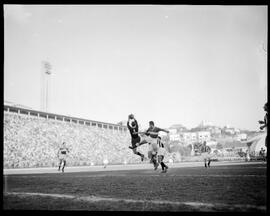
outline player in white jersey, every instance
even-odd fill
[[[63,164],[62,168],[62,172],[64,172],[64,169],[66,164],[66,160],[67,154],[69,151],[69,150],[66,146],[65,142],[63,142],[61,147],[59,149],[57,155],[59,159],[59,165],[58,170],[59,172],[62,164]]]
[[[159,146],[157,155],[158,157],[158,164],[161,164],[162,169],[162,173],[166,173],[168,168],[168,166],[163,162],[166,152],[166,150],[162,141],[161,142],[161,138],[162,137],[158,136],[158,146]]]

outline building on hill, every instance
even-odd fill
[[[170,134],[169,137],[170,141],[181,141],[180,134],[176,133],[174,134]]]
[[[242,134],[238,134],[236,139],[239,141],[246,141],[247,139],[247,134],[245,133],[240,133]]]
[[[198,133],[192,132],[182,132],[181,131],[180,136],[182,143],[184,143],[185,145],[189,145],[188,144],[196,142],[198,137],[197,134]]]
[[[181,124],[175,124],[171,126],[170,125],[169,130],[175,130],[178,132],[176,133],[185,132],[189,130],[184,126]]]
[[[170,133],[170,135],[178,134],[177,133],[177,129],[168,129]]]

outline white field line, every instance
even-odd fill
[[[75,175],[70,177],[73,178],[73,177],[80,178],[91,178],[110,177],[128,177],[126,176],[135,177],[143,177],[141,176],[150,177],[164,176],[169,177],[208,177],[228,177],[226,178],[235,177],[240,177],[242,178],[247,177],[266,178],[266,175],[254,175],[250,174],[238,175],[227,175],[209,174],[205,174],[201,175],[197,174],[187,174],[183,175],[179,174],[180,175],[171,174],[167,173],[165,174],[161,173],[163,174],[144,174],[146,175],[138,174],[134,174],[130,175],[124,174],[107,174],[89,175]],[[18,176],[16,177],[25,178],[37,178],[48,177],[39,175],[35,176],[31,175],[30,177],[28,176]],[[60,172],[59,176],[63,175]]]
[[[217,209],[226,209],[230,210],[239,209],[239,211],[245,211],[249,209],[254,209],[264,211],[266,211],[266,206],[261,206],[246,204],[247,205],[239,204],[232,204],[216,203],[212,203],[190,202],[183,202],[171,201],[149,200],[140,200],[128,199],[112,198],[93,196],[77,196],[62,194],[54,194],[38,193],[16,192],[5,192],[4,195],[13,195],[23,197],[34,197],[32,196],[49,197],[56,198],[71,199],[79,201],[85,201],[90,203],[97,202],[120,202],[131,203],[152,204],[156,204],[158,205],[163,204],[167,204],[175,206],[189,206],[197,209],[202,212],[202,208],[212,208],[217,211]]]
[[[128,176],[132,177],[134,176],[138,177],[139,175],[140,177],[145,176],[154,177],[158,176],[175,177],[261,177],[266,178],[266,175],[211,175],[213,174],[207,175],[208,174],[202,175],[197,175],[199,174],[194,175],[190,174],[190,175],[185,174],[185,175],[164,174],[159,174],[161,175],[155,174],[145,175],[133,174]],[[114,177],[123,176],[127,177],[127,175],[123,174],[119,174],[115,175],[77,175],[72,177]]]

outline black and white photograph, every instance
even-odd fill
[[[3,210],[12,213],[22,210],[53,212],[57,211],[82,212],[149,212],[153,213],[178,212],[220,213],[249,212],[266,215],[268,211],[267,193],[268,93],[268,4],[261,5],[125,4],[3,4],[4,43],[3,72],[4,107],[3,124]]]

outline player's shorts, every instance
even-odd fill
[[[161,163],[163,161],[164,157],[163,155],[158,155],[158,162]]]
[[[211,158],[211,154],[207,152],[203,152],[205,153],[201,153],[202,158],[205,160],[210,160]]]
[[[66,160],[66,156],[67,158],[66,154],[60,154],[59,157],[60,160]]]
[[[166,151],[165,148],[159,148],[158,151],[158,156],[164,156]]]
[[[157,153],[159,149],[158,145],[156,144],[158,143],[149,143],[148,147],[148,151],[150,151],[154,153]]]
[[[150,151],[148,151],[148,158],[151,159],[155,156],[156,156],[156,152]]]
[[[148,143],[157,145],[157,138],[153,138],[149,136],[145,136],[144,138]]]
[[[131,141],[132,147],[135,147],[137,143],[139,143],[141,141],[141,137],[139,136],[136,138],[132,138]]]
[[[156,152],[158,151],[158,147],[159,147],[157,142],[157,138],[152,138],[149,136],[142,136],[142,141],[144,141],[148,143],[149,145],[149,146],[148,150],[151,151]]]

